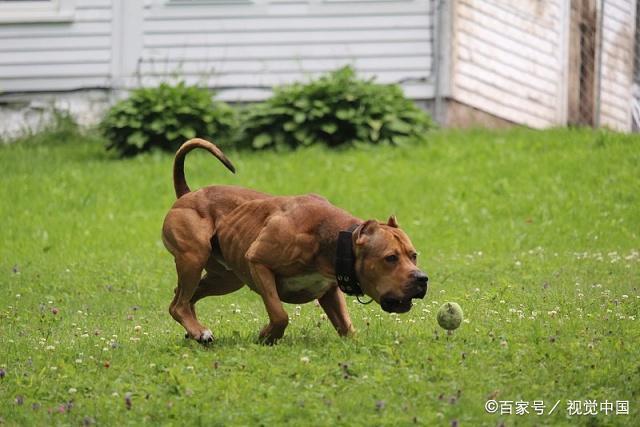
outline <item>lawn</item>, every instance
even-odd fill
[[[156,153],[122,161],[106,154],[99,138],[47,137],[0,147],[0,422],[9,425],[315,425],[637,425],[640,403],[640,137],[584,130],[514,131],[437,131],[424,144],[331,151],[317,147],[286,153],[227,152],[239,171],[233,176],[207,153],[193,152],[187,159],[187,180],[192,188],[218,183],[243,185],[278,194],[318,193],[360,217],[384,219],[394,213],[420,252],[420,264],[431,277],[429,294],[404,315],[388,315],[375,304],[363,305],[348,297],[348,306],[358,334],[352,338],[339,338],[316,304],[286,305],[291,321],[283,340],[273,347],[258,345],[256,338],[267,317],[260,298],[246,289],[224,297],[211,297],[199,302],[199,316],[213,331],[217,341],[207,347],[183,338],[183,329],[167,314],[175,283],[174,265],[160,238],[161,223],[174,198],[171,176],[172,155]],[[450,336],[436,324],[436,309],[446,301],[457,301],[465,311],[465,323]],[[486,413],[485,402],[495,400],[514,414]],[[583,415],[570,415],[568,401],[581,401]],[[528,403],[528,414],[516,415],[516,401]]]

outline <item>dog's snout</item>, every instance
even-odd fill
[[[421,284],[426,286],[426,285],[428,281],[428,277],[424,272],[420,271],[414,271],[413,274],[413,279],[417,282]]]

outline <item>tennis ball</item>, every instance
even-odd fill
[[[437,321],[439,325],[443,328],[447,330],[452,330],[457,329],[460,325],[463,319],[463,312],[461,308],[457,303],[453,302],[448,302],[443,304],[439,310],[437,316]]]

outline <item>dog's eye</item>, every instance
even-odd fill
[[[418,261],[417,260],[418,255],[417,253],[413,253],[410,255],[410,259],[414,262]]]
[[[398,260],[399,259],[397,255],[393,254],[385,257],[385,261],[389,263],[396,263]]]

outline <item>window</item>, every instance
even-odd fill
[[[0,0],[0,24],[20,23],[41,22],[62,22],[73,21],[74,13],[75,0]]]

